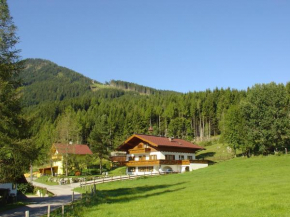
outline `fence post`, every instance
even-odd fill
[[[25,217],[29,217],[29,211],[25,211]]]
[[[96,185],[94,183],[94,194],[96,194]]]
[[[287,154],[287,148],[285,148],[285,154]]]
[[[62,205],[62,215],[63,217],[65,212],[64,209],[64,205]]]
[[[72,202],[74,202],[74,190],[72,193]]]
[[[50,205],[48,205],[47,217],[50,217],[50,212],[51,208],[50,210]]]

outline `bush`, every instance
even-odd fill
[[[23,194],[32,193],[34,192],[34,186],[30,183],[20,183],[20,185],[19,183],[17,187],[18,191],[19,191]]]

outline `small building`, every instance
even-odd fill
[[[54,174],[64,174],[65,168],[65,157],[69,156],[70,155],[75,155],[84,156],[93,154],[88,145],[82,144],[68,144],[54,143],[51,149],[51,152],[52,166],[47,167],[39,169],[40,173],[42,174],[51,175],[51,169],[53,173]]]
[[[15,183],[0,183],[0,189],[8,189],[9,191],[9,195],[13,195],[17,196],[17,184]]]
[[[127,152],[126,159],[127,174],[132,175],[146,174],[150,173],[167,172],[176,172],[180,173],[206,167],[208,166],[208,161],[204,160],[196,160],[195,153],[200,150],[206,150],[202,147],[181,139],[173,138],[162,137],[150,135],[135,134],[127,139],[123,144],[118,147],[118,150]]]

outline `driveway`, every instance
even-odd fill
[[[33,185],[44,188],[51,192],[56,196],[52,197],[44,197],[28,196],[26,201],[30,204],[28,205],[11,210],[0,213],[0,217],[16,217],[21,216],[21,217],[25,216],[25,211],[29,211],[31,216],[41,216],[47,214],[48,205],[52,206],[51,207],[51,211],[61,206],[72,202],[72,190],[75,188],[80,186],[80,183],[75,183],[64,185],[55,185],[51,186],[35,182],[32,182]],[[102,183],[123,180],[134,179],[139,176],[133,176],[123,175],[119,176],[103,178],[93,181],[88,181],[82,184],[88,185],[91,184],[100,184]],[[77,199],[81,197],[80,193],[74,192],[74,199]],[[158,174],[150,174],[153,175],[160,175]]]
[[[0,213],[1,217],[21,217],[25,216],[25,211],[29,211],[31,217],[32,216],[41,216],[47,214],[48,205],[52,206],[51,207],[51,211],[65,204],[72,202],[72,189],[79,186],[79,183],[75,183],[67,185],[58,185],[52,186],[41,184],[33,181],[33,185],[45,188],[49,191],[55,194],[55,196],[53,197],[46,197],[28,196],[28,197],[25,201],[29,203],[29,205],[24,206],[11,210],[3,212]],[[74,198],[76,199],[80,198],[80,194],[76,192],[74,192]]]

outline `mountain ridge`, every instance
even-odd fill
[[[177,92],[171,91],[159,90],[149,87],[129,82],[117,80],[112,80],[109,82],[102,83],[96,80],[87,77],[80,73],[65,67],[57,65],[57,64],[51,61],[37,58],[33,59],[29,58],[29,59],[24,60],[24,70],[19,74],[23,82],[22,90],[23,94],[23,99],[25,106],[35,105],[47,101],[61,101],[65,99],[73,98],[89,94],[93,94],[99,91],[105,92],[119,91],[124,91],[126,92],[116,95],[124,95],[128,91],[134,92],[138,94],[145,95],[163,94]]]

